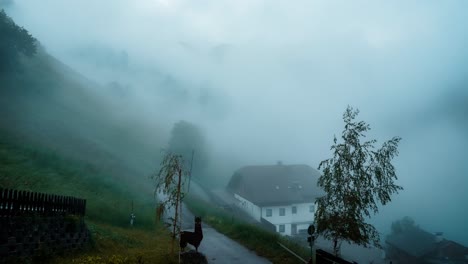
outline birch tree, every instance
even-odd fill
[[[181,207],[184,196],[183,188],[184,182],[188,172],[184,168],[184,164],[182,156],[167,151],[162,161],[161,166],[157,174],[152,177],[156,180],[155,196],[160,193],[159,200],[160,200],[156,210],[156,217],[160,220],[166,211],[171,208],[174,208],[173,216],[168,217],[169,221],[165,223],[171,228],[171,235],[172,241],[171,248],[171,252],[174,253],[174,244],[177,236],[180,232],[181,226]]]
[[[370,130],[370,126],[364,121],[354,121],[360,111],[348,106],[343,115],[345,125],[341,137],[341,143],[335,136],[331,147],[332,157],[321,162],[318,168],[322,173],[317,185],[324,190],[326,195],[318,199],[317,204],[316,222],[318,233],[333,242],[334,254],[339,255],[340,245],[342,241],[358,244],[366,247],[371,245],[381,247],[379,243],[380,239],[376,228],[365,221],[372,215],[378,213],[379,204],[384,205],[391,201],[391,196],[404,188],[394,183],[397,178],[395,168],[391,162],[394,157],[398,155],[398,145],[401,139],[400,137],[395,137],[385,142],[379,149],[375,149],[376,140],[362,141],[366,133]]]

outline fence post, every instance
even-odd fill
[[[52,201],[52,195],[48,194],[45,194],[44,201],[45,214],[48,216],[51,214],[52,208],[51,199]]]
[[[18,196],[18,192],[17,190],[13,190],[12,199],[11,198],[12,206],[12,214],[15,215],[16,215],[16,214],[18,210],[18,200],[17,202]]]
[[[0,212],[0,216],[3,216],[5,209],[5,204],[4,206],[5,201],[4,198],[4,189],[2,188],[0,188],[0,205],[1,209]]]
[[[45,214],[45,194],[41,193],[39,195],[38,206],[38,210],[40,213],[41,214]]]
[[[55,208],[54,209],[54,214],[58,213],[60,210],[61,205],[60,204],[60,197],[58,195],[54,195],[54,199],[53,204]]]
[[[12,215],[14,211],[14,195],[15,193],[13,189],[10,189],[9,192],[8,196],[10,197],[8,197],[9,203],[9,209],[8,211],[9,215]]]
[[[0,216],[3,216],[6,211],[6,191],[8,190],[1,188],[0,189],[0,208],[1,206]]]
[[[76,211],[77,207],[76,209],[78,199],[77,198],[73,198],[73,214],[76,215],[77,213],[77,209]]]
[[[20,215],[24,205],[23,204],[23,191],[19,190],[21,191],[18,191],[17,204],[18,205],[17,208],[18,209],[17,213]]]
[[[6,191],[6,195],[5,200],[6,200],[5,207],[6,205],[5,215],[10,215],[11,205],[11,189],[7,189]]]
[[[33,203],[32,212],[35,213],[37,212],[38,202],[38,193],[36,192],[34,192],[33,197]]]
[[[31,213],[32,196],[32,193],[29,191],[27,191],[26,194],[26,204],[25,208],[28,215],[29,214]]]
[[[71,201],[70,196],[66,196],[65,211],[68,215],[71,211]]]
[[[47,195],[43,193],[42,195],[41,193],[41,209],[43,214],[47,214],[46,211],[47,213],[46,204],[46,197]]]
[[[66,205],[66,197],[64,196],[59,196],[60,202],[60,208],[61,206],[60,210],[61,208],[60,212],[62,215],[65,211]]]

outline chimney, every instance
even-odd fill
[[[279,166],[283,165],[283,163],[280,159],[278,162],[277,160],[277,165]]]

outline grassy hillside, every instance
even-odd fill
[[[93,220],[125,227],[131,210],[131,202],[134,201],[134,208],[137,215],[141,216],[139,223],[141,227],[152,227],[155,223],[151,220],[154,201],[150,192],[138,192],[132,188],[127,187],[125,182],[119,182],[106,170],[89,163],[64,158],[53,151],[25,146],[4,135],[0,140],[0,185],[4,188],[12,188],[82,197],[87,199],[88,217]]]
[[[157,165],[161,146],[164,139],[156,125],[146,126],[136,121],[125,121],[124,110],[110,107],[112,99],[106,97],[100,91],[104,88],[80,75],[50,55],[37,43],[38,48],[35,55],[31,57],[18,55],[18,64],[14,68],[0,71],[0,142],[3,148],[2,169],[5,173],[0,184],[42,191],[52,191],[63,193],[82,191],[86,194],[95,194],[105,201],[112,193],[128,200],[120,205],[130,207],[131,193],[148,195],[151,191],[148,176]],[[1,30],[0,35],[12,43],[18,40]],[[3,44],[0,48],[11,53],[14,49]],[[144,136],[149,129],[152,137]],[[11,163],[19,166],[4,168]],[[34,173],[41,174],[41,178],[33,177]],[[97,180],[97,184],[86,184]],[[69,181],[76,185],[68,185]],[[97,207],[93,203],[89,207]],[[55,191],[56,186],[62,187]],[[87,187],[85,191],[80,187]],[[113,199],[116,204],[118,199]]]
[[[143,165],[148,167],[147,161],[141,158],[157,155],[160,147],[164,139],[155,125],[150,126],[134,121],[127,121],[124,116],[125,108],[111,108],[108,102],[112,99],[97,96],[103,88],[75,72],[40,49],[32,59],[23,59],[22,70],[11,72],[0,72],[0,112],[2,116],[0,123],[0,129],[16,135],[23,139],[49,148],[53,148],[65,155],[77,159],[83,159],[93,164],[95,155],[101,155],[97,158],[102,165],[114,166],[113,161],[121,164],[119,170],[123,169],[122,162],[116,160],[125,160],[128,166],[139,167]],[[151,128],[152,137],[142,136]]]
[[[148,177],[150,172],[156,166],[161,143],[164,139],[158,132],[157,125],[145,126],[137,121],[125,121],[124,110],[110,107],[111,99],[102,97],[103,93],[99,93],[102,87],[88,80],[48,54],[40,47],[34,57],[18,56],[18,64],[14,68],[0,70],[0,187],[74,196],[87,199],[87,209],[85,219],[92,234],[94,245],[90,251],[72,256],[62,256],[50,261],[57,263],[171,263],[171,259],[168,255],[168,232],[161,223],[155,220],[152,185]],[[137,218],[135,227],[130,229],[129,218],[132,208],[132,203]],[[151,129],[153,137],[141,136],[148,133],[146,129]]]
[[[112,182],[112,176],[107,172],[88,163],[74,161],[62,158],[53,152],[24,146],[4,134],[0,139],[0,186],[4,188],[10,188],[76,196],[87,199],[87,213],[85,218],[92,235],[94,246],[90,251],[70,256],[47,260],[56,263],[68,263],[72,261],[76,263],[136,263],[137,258],[146,263],[167,263],[171,258],[167,255],[169,238],[168,232],[160,222],[155,221],[154,212],[154,202],[150,193],[144,192],[134,192],[122,182]],[[130,228],[128,222],[132,200],[134,204],[134,211],[137,216],[135,228]]]

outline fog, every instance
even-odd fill
[[[16,0],[7,5],[7,13],[41,42],[47,51],[100,86],[93,92],[96,97],[113,100],[116,114],[127,113],[124,117],[139,120],[153,129],[157,123],[166,135],[177,120],[186,120],[200,126],[209,142],[214,164],[220,165],[220,177],[229,178],[234,170],[244,165],[273,164],[280,160],[286,164],[307,164],[317,169],[319,161],[329,158],[333,135],[340,135],[343,126],[342,114],[348,104],[360,110],[359,118],[371,124],[370,137],[378,139],[379,143],[394,136],[401,136],[400,155],[394,160],[400,184],[405,188],[371,220],[383,234],[388,232],[392,221],[407,215],[413,217],[418,225],[431,232],[442,231],[446,238],[468,245],[468,192],[468,161],[465,154],[468,144],[468,86],[468,37],[468,1],[334,1],[202,0],[198,1],[158,0],[125,1],[121,0],[79,1],[47,0],[38,1]],[[110,99],[109,90],[102,87],[117,87],[118,99]],[[151,130],[142,134],[151,136]]]

